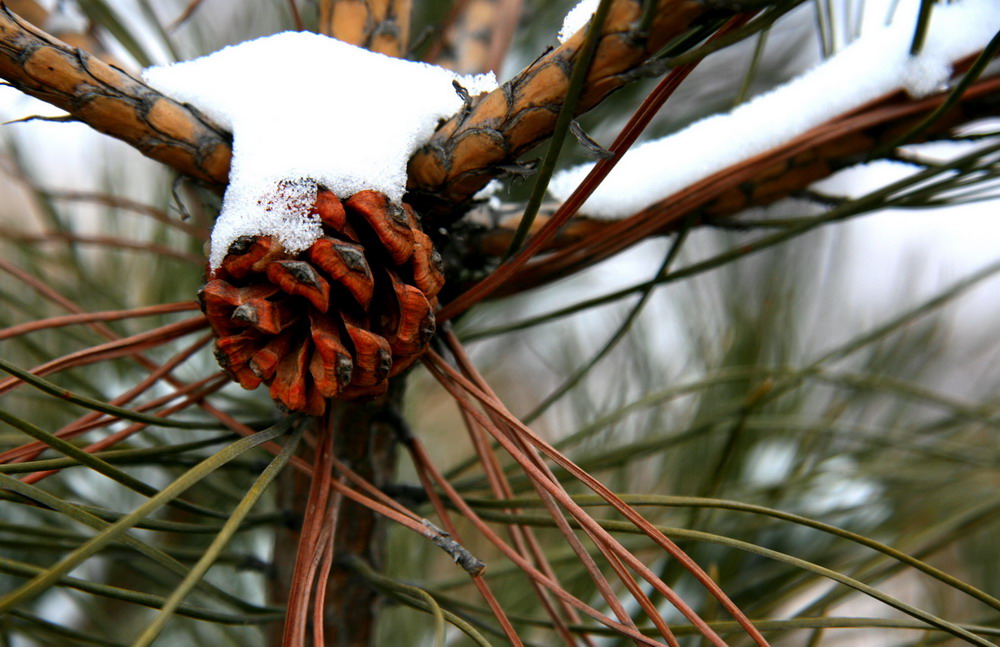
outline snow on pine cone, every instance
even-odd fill
[[[387,380],[405,369],[421,356],[435,330],[436,297],[444,282],[440,258],[408,205],[398,206],[380,192],[360,191],[342,203],[331,191],[320,188],[313,209],[322,223],[324,235],[305,251],[292,257],[271,236],[245,236],[235,240],[221,264],[199,293],[199,302],[217,338],[214,351],[221,366],[247,390],[268,383],[272,399],[283,409],[317,415],[324,413],[327,398],[352,399],[377,396],[387,389]]]

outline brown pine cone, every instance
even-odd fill
[[[199,293],[199,302],[217,338],[214,352],[221,366],[247,390],[268,383],[272,398],[281,409],[319,415],[325,411],[327,398],[352,399],[378,396],[387,389],[387,380],[407,368],[422,354],[435,330],[436,297],[444,282],[440,258],[408,205],[396,206],[384,194],[361,190],[342,203],[331,191],[320,188],[313,210],[322,222],[324,235],[298,256],[288,255],[271,236],[240,237],[232,244],[219,268],[210,272],[208,282]]]

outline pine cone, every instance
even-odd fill
[[[444,282],[440,259],[409,205],[398,206],[378,191],[360,191],[342,203],[331,191],[320,188],[313,210],[322,223],[324,236],[296,257],[285,252],[274,238],[267,236],[240,237],[232,244],[219,268],[210,272],[208,282],[199,293],[200,304],[217,338],[214,352],[221,366],[247,390],[268,383],[272,398],[281,409],[322,415],[328,398],[353,399],[378,396],[387,389],[387,379],[398,374],[420,358],[435,330],[436,297]]]

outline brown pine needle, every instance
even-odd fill
[[[32,374],[41,377],[72,368],[132,355],[136,355],[147,349],[155,348],[163,344],[207,327],[207,320],[201,315],[175,323],[166,325],[152,330],[98,345],[57,358],[31,369]],[[23,383],[19,378],[9,378],[0,382],[0,396]]]
[[[496,453],[490,448],[486,432],[474,421],[464,409],[460,409],[464,424],[469,434],[475,451],[495,498],[500,500],[513,498],[513,491],[499,463]],[[533,560],[535,565],[553,581],[559,581],[531,528],[508,523],[507,530],[515,549],[523,558]],[[540,601],[546,614],[565,643],[572,646],[576,645],[576,640],[553,604],[550,594],[535,581],[530,580],[532,587]],[[580,624],[580,618],[575,609],[562,600],[558,600],[561,609],[572,624]],[[587,644],[591,645],[589,638],[583,637]]]
[[[527,575],[561,599],[583,613],[629,638],[642,644],[657,647],[667,647],[662,643],[647,637],[601,613],[569,593],[519,554],[488,526],[464,500],[447,479],[429,461],[424,464],[433,480],[466,519],[472,523],[482,535]],[[470,404],[462,391],[448,380],[441,383],[458,402]],[[423,362],[434,374],[436,370],[427,358]]]
[[[155,415],[165,418],[178,412],[187,409],[196,404],[212,393],[224,387],[228,382],[228,377],[220,375],[216,375],[190,385],[193,393],[177,404],[159,411]],[[127,427],[85,447],[84,451],[92,453],[104,450],[147,428],[145,423],[135,423]],[[25,476],[21,480],[27,483],[34,484],[49,476],[56,474],[61,470],[55,469],[39,472],[35,472]]]
[[[4,237],[9,240],[28,244],[67,243],[98,246],[121,250],[133,250],[179,260],[199,267],[204,263],[204,259],[200,256],[176,250],[166,246],[131,240],[119,237],[86,235],[63,232],[49,232],[40,234],[8,230],[4,233]]]
[[[193,300],[122,310],[103,311],[88,313],[80,313],[35,320],[0,330],[0,341],[16,337],[41,330],[73,325],[85,324],[95,322],[104,322],[189,311],[198,310],[198,306]]]
[[[428,352],[425,363],[453,394],[451,382],[501,417],[526,440],[604,499],[630,522],[682,564],[719,602],[737,621],[758,645],[768,645],[766,640],[743,613],[696,563],[643,517],[602,484],[563,455],[550,444],[538,436],[508,411],[492,392],[484,392],[453,368],[432,350]],[[547,484],[546,489],[584,526],[612,545],[629,566],[655,586],[662,583],[642,562],[636,559],[595,522],[570,497],[560,496],[559,489]],[[682,601],[665,588],[658,589],[708,637],[714,636],[714,632]],[[445,333],[449,346],[464,371],[473,374],[477,372],[452,333]],[[494,436],[511,455],[519,455],[519,451],[501,432]],[[519,461],[525,470],[536,471],[530,462]],[[537,483],[548,484],[539,472]],[[477,411],[469,410],[473,416],[482,417]]]
[[[434,487],[434,481],[430,475],[433,467],[429,465],[429,458],[420,441],[412,436],[406,439],[405,445],[410,454],[419,479],[438,517],[445,526],[449,534],[456,541],[461,541],[458,531],[451,519],[446,507]],[[474,572],[466,568],[479,592],[487,603],[508,639],[512,645],[521,646],[522,642],[487,583],[481,576],[486,565]]]

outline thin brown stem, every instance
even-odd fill
[[[84,324],[95,322],[104,322],[197,310],[199,306],[193,301],[178,302],[124,310],[103,311],[59,316],[36,320],[13,326],[0,330],[0,341],[42,330],[66,326]]]
[[[32,374],[40,377],[71,368],[87,365],[120,357],[134,355],[148,349],[157,347],[167,342],[207,327],[207,322],[203,316],[197,316],[176,323],[166,325],[149,331],[103,344],[96,345],[61,357],[31,369]],[[18,378],[9,378],[0,382],[0,394],[6,393],[23,382]]]
[[[498,461],[496,454],[489,445],[487,434],[464,410],[460,411],[476,452],[494,496],[500,500],[513,498],[513,491]],[[515,548],[521,556],[532,559],[538,568],[554,581],[558,581],[556,576],[532,530],[519,525],[508,524],[507,531]],[[532,579],[531,584],[548,617],[552,620],[554,627],[567,645],[576,646],[576,640],[554,605],[550,593]],[[575,609],[559,599],[560,608],[572,624],[580,624],[580,618]],[[589,639],[585,639],[589,645]]]
[[[441,489],[456,508],[482,535],[528,576],[550,591],[557,597],[583,613],[627,637],[643,644],[658,647],[667,647],[662,643],[647,637],[601,613],[569,593],[553,580],[539,570],[510,546],[486,524],[464,500],[447,479],[428,461],[425,466],[436,484]],[[459,388],[447,380],[441,383],[457,401],[467,403],[465,396]]]
[[[203,265],[204,260],[202,256],[176,250],[166,246],[152,243],[130,240],[118,237],[106,236],[85,235],[66,232],[33,233],[8,230],[4,232],[4,237],[9,240],[30,244],[65,243],[100,246],[111,249],[139,251],[182,261],[197,266]]]
[[[296,546],[296,557],[290,580],[291,585],[287,601],[287,609],[282,644],[297,647],[304,647],[309,611],[312,607],[310,599],[314,586],[315,575],[335,529],[330,522],[327,503],[329,499],[334,437],[334,431],[328,416],[315,420],[314,432],[315,440],[312,475],[304,507],[300,512],[303,524],[298,536]],[[288,550],[289,546],[275,546],[275,551]],[[319,585],[325,588],[325,581]]]
[[[150,388],[199,349],[209,342],[210,338],[203,337],[177,355],[127,391],[108,402],[114,406],[123,406]],[[91,411],[55,432],[56,437],[64,439],[73,438],[93,430],[111,425],[121,419],[96,411]],[[204,385],[210,381],[227,377],[221,374],[217,374],[191,384],[178,387],[175,391],[135,407],[135,412],[143,412],[153,410]],[[0,453],[0,463],[31,461],[49,446],[39,441],[35,441]]]

